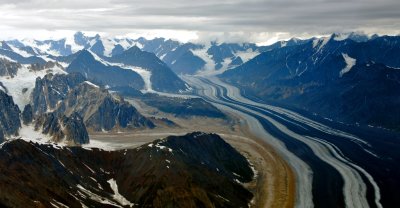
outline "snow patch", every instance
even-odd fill
[[[212,58],[211,55],[208,54],[207,51],[209,47],[203,47],[202,49],[192,50],[191,51],[194,55],[199,57],[206,62],[205,67],[204,65],[203,72],[205,73],[215,71],[215,62]]]
[[[131,66],[120,64],[116,64],[120,67],[124,69],[128,69],[133,71],[140,75],[143,80],[145,84],[143,91],[142,89],[141,92],[144,93],[152,93],[156,92],[152,89],[151,76],[153,74],[149,71],[140,67]]]
[[[159,59],[163,60],[167,54],[168,53],[165,53],[159,57],[161,58]]]
[[[342,55],[345,61],[346,65],[346,67],[341,70],[339,74],[340,77],[344,76],[342,75],[350,71],[352,67],[356,64],[356,59],[349,57],[347,54],[343,53],[342,54]]]
[[[113,198],[116,201],[120,204],[124,206],[128,206],[133,207],[135,204],[129,201],[123,196],[119,193],[117,184],[115,180],[116,179],[111,179],[107,181],[110,185],[110,186],[114,193]]]
[[[93,83],[89,81],[87,81],[83,82],[93,87],[98,88],[99,88],[99,86],[94,84]]]
[[[103,43],[104,49],[104,54],[102,55],[109,57],[111,56],[112,52],[112,51],[115,47],[117,44],[115,40],[109,39],[105,39],[101,38],[101,42]]]
[[[77,187],[80,191],[84,193],[85,194],[83,194],[78,191],[78,193],[85,197],[87,195],[89,198],[102,204],[106,204],[113,205],[119,207],[120,207],[119,205],[110,200],[96,194],[86,189],[79,184],[78,183]]]
[[[34,126],[30,125],[26,125],[22,124],[22,126],[19,132],[19,135],[23,140],[28,141],[36,142],[41,143],[47,143],[51,141],[53,139],[49,136],[44,134],[39,131],[35,131]]]
[[[0,58],[8,60],[8,61],[17,63],[18,62],[6,56],[2,55],[0,55]]]
[[[21,41],[25,46],[29,46],[32,47],[35,52],[39,54],[43,53],[48,54],[55,56],[60,56],[60,55],[59,51],[53,50],[50,49],[52,45],[51,44],[50,42],[45,44],[42,44],[42,43],[35,40],[27,39],[25,39]]]
[[[28,58],[26,57],[30,57],[34,55],[28,53],[28,52],[21,50],[19,48],[12,46],[14,45],[9,45],[10,48],[16,53],[17,53],[22,56]]]
[[[50,203],[53,207],[60,208],[67,208],[69,207],[64,204],[55,200],[54,198],[52,202],[51,200]]]
[[[143,49],[144,47],[144,45],[138,42],[134,42],[134,46],[139,47],[137,48]]]
[[[34,126],[30,125],[26,125],[22,124],[21,128],[19,131],[19,136],[14,136],[10,138],[9,139],[9,140],[20,139],[25,140],[23,141],[31,142],[43,145],[50,145],[55,149],[62,149],[63,146],[66,146],[66,144],[61,142],[59,143],[54,143],[51,136],[43,134],[41,131],[41,129],[37,131],[35,131]]]
[[[329,42],[330,38],[331,37],[325,37],[318,39],[314,39],[313,42],[313,48],[314,48],[318,47],[317,52],[319,51]]]
[[[95,53],[90,50],[86,50],[90,53],[91,53],[91,54],[95,60],[101,63],[106,66],[111,66],[112,64],[106,61],[101,58]]]
[[[156,147],[157,149],[164,150],[168,150],[169,152],[173,152],[173,150],[172,149],[162,145],[159,144],[161,143],[156,143],[155,145],[152,143],[151,143],[147,145],[149,146],[147,147],[152,147],[150,148]]]
[[[120,44],[125,50],[130,48],[131,46],[132,48],[132,43],[131,43],[126,39],[121,39],[117,41],[119,45]]]
[[[68,36],[66,39],[65,44],[71,46],[71,49],[72,53],[75,53],[83,49],[85,47],[83,46],[82,46],[76,43],[74,37],[75,36]]]

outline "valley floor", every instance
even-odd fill
[[[254,166],[256,173],[256,179],[252,182],[248,184],[244,184],[248,189],[254,193],[255,197],[252,203],[251,207],[294,207],[295,185],[295,180],[294,175],[289,166],[272,148],[253,135],[249,133],[246,123],[242,120],[234,115],[229,115],[229,120],[205,118],[206,117],[178,118],[170,114],[166,114],[148,106],[137,100],[129,100],[144,116],[162,117],[170,119],[178,125],[177,127],[160,127],[150,130],[139,130],[127,132],[90,132],[91,146],[101,147],[105,149],[118,149],[133,148],[160,138],[166,137],[170,135],[182,135],[190,132],[197,131],[217,133],[249,159]]]

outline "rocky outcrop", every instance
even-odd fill
[[[136,149],[116,151],[104,151],[97,149],[90,150],[74,147],[55,148],[51,145],[41,145],[18,140],[5,143],[0,150],[0,168],[2,172],[0,179],[0,205],[7,207],[50,207],[54,204],[70,207],[129,207],[206,207],[248,207],[253,195],[237,181],[246,182],[252,180],[253,173],[247,160],[218,136],[213,134],[195,133],[179,137],[175,136],[144,145]]]
[[[106,130],[107,131],[118,128],[152,128],[156,126],[150,120],[143,116],[131,105],[122,99],[112,95],[105,89],[86,81],[84,77],[78,73],[72,73],[65,75],[55,75],[49,74],[42,78],[37,78],[35,88],[32,93],[32,107],[33,117],[37,117],[47,112],[55,112],[59,115],[71,116],[72,114],[77,113],[82,117],[86,127],[96,131]]]
[[[32,122],[33,121],[33,117],[32,106],[29,104],[25,106],[24,109],[22,113],[22,120],[25,125],[26,125]]]
[[[14,62],[8,60],[3,58],[0,58],[0,76],[8,76],[13,77],[17,74],[18,70],[21,66],[21,64]]]
[[[67,75],[63,74],[52,75],[54,74],[48,74],[42,78],[37,78],[36,80],[35,87],[31,95],[31,99],[32,111],[35,116],[37,116],[47,112],[55,110],[59,105],[62,100],[64,100],[67,95],[69,90],[73,88],[86,80],[81,74],[77,73],[72,73]]]
[[[89,143],[89,139],[87,131],[82,118],[76,113],[75,113],[68,117],[64,115],[64,116],[57,115],[56,113],[47,113],[38,117],[35,121],[35,130],[40,131],[44,134],[48,135],[52,138],[51,140],[58,143],[63,142],[69,144],[84,144]]]
[[[121,98],[117,99],[106,90],[94,85],[89,82],[84,82],[69,92],[68,95],[58,110],[58,112],[64,112],[67,116],[75,112],[82,116],[87,127],[97,131],[104,130],[108,131],[114,128],[138,128],[142,127],[151,128],[155,127],[153,123],[148,119],[140,114],[133,106]]]
[[[0,131],[3,136],[0,136],[1,137],[14,135],[18,135],[18,131],[21,126],[21,123],[19,115],[20,115],[20,111],[18,107],[13,101],[12,97],[7,95],[6,93],[0,90]]]
[[[0,143],[1,143],[5,140],[5,136],[3,131],[4,130],[0,129]]]
[[[74,113],[68,117],[64,115],[62,118],[61,122],[63,126],[63,131],[67,137],[66,138],[67,141],[73,141],[73,143],[78,144],[85,144],[89,143],[89,136],[82,118],[79,114],[75,113]]]

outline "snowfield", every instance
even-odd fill
[[[35,86],[36,78],[38,77],[43,78],[46,74],[50,73],[57,74],[67,74],[63,69],[56,66],[54,68],[38,71],[34,71],[29,69],[29,65],[22,65],[22,67],[18,69],[17,75],[13,77],[7,76],[0,76],[0,82],[7,88],[9,96],[12,96],[14,101],[22,111],[29,102],[30,100],[29,98],[32,91]]]

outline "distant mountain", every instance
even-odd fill
[[[161,61],[165,62],[167,67],[177,74],[194,74],[206,70],[225,70],[233,68],[239,63],[247,61],[267,49],[264,47],[259,47],[254,44],[248,43],[221,43],[211,42],[207,44],[187,43],[183,43],[169,39],[159,38],[148,40],[142,37],[137,39],[102,37],[99,35],[90,36],[78,31],[72,36],[57,40],[17,40],[3,41],[4,48],[8,46],[9,49],[4,49],[7,51],[12,51],[26,58],[32,57],[28,59],[41,58],[36,60],[29,60],[29,63],[37,62],[41,59],[49,59],[62,62],[65,67],[72,61],[71,56],[81,50],[89,50],[101,57],[105,59],[122,55],[126,51],[133,47],[137,47],[141,50],[155,54]],[[149,63],[147,59],[144,64]],[[240,58],[241,62],[237,62]]]
[[[176,41],[167,40],[162,38],[152,39],[154,40],[147,40],[143,38],[137,40],[141,49],[155,54],[171,68],[176,74],[194,74],[202,71],[209,70],[207,71],[221,70],[225,71],[234,67],[242,62],[237,62],[239,58],[244,62],[257,55],[262,51],[262,47],[258,47],[254,44],[246,43],[242,44],[236,43],[225,43],[219,44],[212,41],[209,45],[189,43],[182,44]]]
[[[187,84],[180,79],[169,67],[156,56],[152,53],[142,51],[138,47],[134,46],[129,49],[119,54],[107,59],[114,63],[121,63],[125,65],[130,66],[139,67],[150,72],[151,74],[150,81],[153,89],[157,91],[166,92],[174,92],[185,91],[188,89]]]
[[[0,196],[0,205],[8,207],[58,206],[75,207],[137,207],[247,207],[253,196],[240,182],[248,182],[252,180],[253,173],[247,160],[217,135],[196,132],[181,137],[173,136],[162,140],[158,140],[135,149],[116,151],[105,151],[97,149],[90,150],[77,147],[55,147],[51,145],[40,145],[19,140],[10,141],[3,144],[0,150],[0,168],[3,172],[0,182],[0,188],[3,192]]]
[[[400,112],[397,107],[400,103],[399,97],[400,87],[398,80],[399,74],[400,61],[397,57],[400,52],[400,37],[383,36],[356,42],[352,38],[338,39],[338,34],[318,39],[314,38],[297,45],[273,49],[263,53],[246,63],[221,75],[224,80],[239,86],[246,91],[267,101],[304,109],[338,120],[348,122],[359,122],[365,124],[384,126],[388,128],[400,129]],[[390,115],[384,112],[390,110]]]
[[[134,71],[129,69],[125,69],[115,65],[110,65],[100,60],[93,54],[86,50],[81,50],[77,55],[73,61],[69,65],[65,70],[70,73],[75,72],[81,73],[84,77],[94,83],[101,85],[107,85],[111,88],[116,87],[126,86],[134,88],[140,90],[144,88],[144,82],[142,77],[138,73]]]
[[[24,51],[14,47],[15,48],[11,48],[7,43],[3,41],[0,48],[0,56],[3,56],[8,58],[21,64],[45,64],[46,62],[44,59],[38,56],[33,55],[35,54],[30,54]]]

